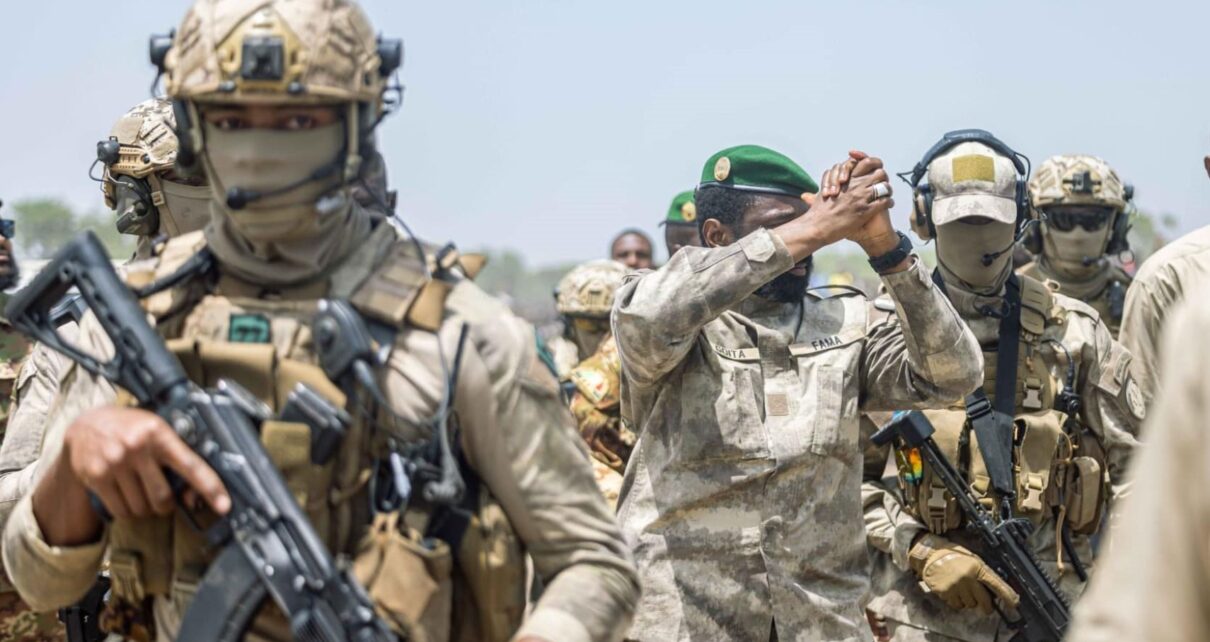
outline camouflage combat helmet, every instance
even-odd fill
[[[1108,207],[1117,212],[1124,210],[1127,202],[1126,188],[1116,172],[1103,160],[1092,155],[1055,155],[1047,159],[1034,170],[1028,185],[1033,209],[1044,210],[1048,207],[1058,205],[1091,205]]]
[[[566,274],[558,284],[556,299],[556,308],[561,315],[596,318],[608,318],[612,307],[615,292],[621,284],[627,270],[622,264],[608,259],[590,261],[577,267]]]
[[[178,147],[174,131],[175,121],[170,101],[162,98],[156,98],[142,102],[123,115],[114,125],[107,140],[98,143],[98,155],[104,166],[101,186],[106,206],[112,210],[115,206],[115,177],[121,175],[148,180],[153,190],[152,194],[158,205],[163,204],[163,198],[158,189],[158,173],[171,170],[176,160]]]
[[[189,132],[182,163],[204,148],[196,111],[198,104],[273,104],[346,105],[347,144],[346,178],[356,177],[360,162],[359,146],[366,146],[383,110],[388,79],[402,63],[402,41],[377,37],[367,16],[353,0],[270,0],[262,3],[245,0],[195,0],[165,51],[152,41],[152,60],[164,73],[166,94],[179,103],[189,118],[182,129]]]

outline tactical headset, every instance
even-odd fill
[[[1132,227],[1131,218],[1135,211],[1135,207],[1133,202],[1134,188],[1129,184],[1123,184],[1123,197],[1126,204],[1121,211],[1117,212],[1112,224],[1112,230],[1105,251],[1107,255],[1120,255],[1130,251],[1128,233]],[[1026,231],[1022,244],[1028,252],[1034,255],[1040,255],[1043,250],[1043,243],[1040,225],[1033,225]]]
[[[376,152],[374,132],[384,118],[398,109],[402,101],[402,86],[397,81],[388,83],[384,89],[383,107],[379,112],[371,102],[358,103],[346,116],[358,131],[357,140],[349,141],[359,162],[357,167],[345,162],[349,154],[343,153],[335,160],[316,169],[313,173],[302,180],[263,192],[234,187],[227,191],[227,205],[232,209],[241,209],[253,201],[287,192],[308,183],[323,180],[342,170],[357,170],[360,164],[371,158]],[[178,143],[176,170],[181,176],[195,176],[203,172],[198,152],[201,142],[201,132],[196,121],[196,108],[188,101],[173,99],[173,105]],[[389,80],[402,65],[404,54],[402,40],[378,36],[377,52],[380,62],[378,73]],[[149,58],[158,71],[152,85],[153,89],[165,70],[165,62],[176,32],[165,35],[152,35],[149,44]],[[261,68],[240,69],[243,75],[263,73]],[[273,43],[244,43],[245,50],[250,46],[271,46]],[[281,56],[268,55],[264,57],[280,64]],[[356,176],[344,176],[345,183],[355,180]],[[275,67],[272,72],[281,72]]]
[[[983,144],[1012,161],[1017,173],[1015,189],[1016,225],[1019,229],[1028,220],[1029,208],[1028,184],[1030,173],[1029,158],[1012,149],[985,129],[962,129],[948,132],[928,150],[911,171],[898,174],[900,178],[909,184],[913,191],[913,214],[912,227],[923,240],[935,239],[936,233],[932,218],[933,191],[925,179],[930,163],[957,145],[968,142],[975,142]]]
[[[117,228],[120,233],[144,236],[149,236],[159,230],[159,216],[158,205],[163,203],[163,195],[160,191],[159,180],[153,173],[141,178],[123,174],[115,177],[111,172],[114,165],[119,162],[121,145],[115,136],[97,143],[97,156],[89,170],[89,177],[98,182],[105,184],[102,188],[106,206],[116,210],[117,204],[116,196],[118,187],[123,185],[136,198],[131,210],[124,212],[118,212]],[[103,168],[101,176],[95,176],[94,171],[99,163]]]

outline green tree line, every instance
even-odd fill
[[[15,240],[16,252],[20,258],[37,260],[49,258],[80,231],[91,230],[99,237],[113,259],[122,260],[132,256],[135,246],[134,237],[120,234],[116,228],[114,214],[107,210],[77,211],[63,201],[55,198],[38,198],[18,201],[0,211],[0,216],[15,219]]]

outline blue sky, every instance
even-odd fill
[[[1210,77],[1206,43],[1210,2],[1075,1],[749,2],[522,1],[432,2],[369,0],[363,3],[379,31],[405,38],[405,106],[380,132],[403,214],[421,236],[437,241],[452,239],[465,248],[514,248],[536,265],[598,256],[615,230],[634,225],[654,232],[674,194],[695,184],[703,161],[719,148],[742,143],[761,143],[788,153],[816,176],[853,146],[881,156],[896,171],[908,169],[945,130],[964,127],[988,128],[1036,162],[1054,153],[1083,152],[1102,155],[1134,186],[1141,208],[1177,215],[1182,231],[1210,222],[1210,186],[1200,162],[1210,148]],[[147,34],[176,26],[187,3],[164,0],[8,2],[0,29],[0,120],[9,150],[0,160],[0,199],[56,194],[81,207],[100,207],[99,191],[85,176],[97,142],[125,109],[147,96],[152,73],[145,54]],[[908,198],[898,182],[897,222],[906,221]]]

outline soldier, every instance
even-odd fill
[[[560,281],[555,291],[556,309],[560,316],[561,334],[547,342],[560,381],[568,381],[572,369],[578,364],[596,353],[604,340],[610,337],[609,316],[614,295],[626,271],[626,267],[615,261],[606,259],[591,261],[580,265],[568,272]]]
[[[861,521],[857,418],[860,410],[948,403],[976,387],[982,368],[978,345],[889,221],[890,191],[880,160],[859,155],[825,173],[822,195],[813,179],[791,159],[764,147],[745,145],[719,151],[706,162],[695,198],[704,247],[683,247],[658,271],[629,276],[614,302],[613,327],[622,363],[622,414],[633,419],[639,438],[627,469],[618,518],[638,560],[644,591],[630,637],[639,640],[836,640],[868,637],[859,603],[869,587]],[[865,297],[851,290],[829,298],[806,291],[812,253],[845,237],[859,242],[896,303],[899,317],[875,316]],[[846,192],[831,188],[832,176],[851,174]]]
[[[202,229],[209,220],[210,190],[202,176],[181,177],[174,171],[179,144],[174,133],[175,121],[171,102],[164,98],[154,98],[143,102],[133,108],[115,124],[108,139],[98,143],[98,161],[104,166],[101,184],[105,203],[117,216],[116,225],[119,232],[138,237],[135,259],[144,259],[152,256],[155,242]]]
[[[1192,232],[1162,248],[1143,263],[1127,296],[1120,340],[1134,354],[1133,371],[1148,405],[1157,394],[1157,382],[1162,366],[1159,360],[1161,333],[1167,314],[1185,298],[1186,291],[1195,289],[1197,283],[1205,283],[1210,277],[1210,225]],[[1210,156],[1205,156],[1204,161],[1206,172],[1210,177]]]
[[[1206,466],[1210,435],[1206,429],[1210,381],[1205,375],[1205,365],[1210,359],[1210,299],[1195,296],[1172,311],[1162,339],[1162,386],[1148,423],[1146,444],[1132,468],[1132,491],[1120,507],[1107,552],[1102,557],[1087,594],[1075,610],[1072,629],[1066,639],[1075,642],[1130,640],[1210,640],[1210,619],[1206,610],[1210,600],[1210,570],[1205,549],[1210,537],[1210,467]]]
[[[1036,528],[1030,542],[1035,553],[1071,599],[1078,596],[1093,558],[1089,538],[1099,529],[1109,502],[1125,491],[1124,471],[1144,409],[1129,371],[1129,354],[1114,339],[1091,306],[1056,292],[1029,276],[1012,274],[1011,253],[1016,234],[1027,218],[1026,165],[1016,152],[982,129],[950,132],[915,165],[910,181],[914,190],[913,227],[922,238],[935,239],[939,267],[934,276],[984,348],[984,386],[948,409],[924,412],[938,432],[933,436],[953,464],[970,479],[974,493],[996,507],[1012,491],[1014,515],[1030,519]],[[887,625],[886,637],[896,640],[1006,640],[1009,632],[992,609],[994,600],[1013,606],[1017,594],[980,559],[980,543],[965,529],[956,503],[930,468],[910,451],[897,452],[898,480],[879,483],[889,453],[864,443],[867,461],[863,497],[868,540],[873,550],[873,600],[868,608]],[[981,446],[999,439],[1013,439],[1010,480],[986,464]],[[1016,432],[1007,436],[994,417],[1004,417]],[[891,306],[886,301],[880,306],[889,317]]]
[[[309,325],[320,298],[346,299],[368,323],[394,337],[377,377],[386,398],[378,413],[351,408],[353,435],[381,435],[382,439],[345,439],[326,468],[310,464],[310,435],[285,423],[264,427],[261,438],[331,552],[351,559],[354,572],[398,635],[427,640],[616,640],[628,622],[639,589],[626,549],[597,490],[556,383],[538,360],[533,330],[467,279],[456,251],[423,246],[354,201],[350,185],[371,153],[387,82],[403,56],[399,41],[379,41],[361,9],[347,0],[198,0],[177,29],[162,69],[179,117],[179,171],[203,169],[213,189],[206,231],[170,239],[152,265],[129,276],[133,283],[173,275],[169,288],[143,302],[202,385],[230,376],[277,408],[275,389],[291,389],[290,380],[310,380],[335,404],[345,403],[317,367]],[[173,639],[210,554],[200,535],[187,527],[161,470],[170,467],[216,515],[226,513],[231,501],[214,472],[157,415],[114,404],[113,389],[72,365],[51,415],[44,458],[31,492],[19,501],[4,531],[4,562],[21,595],[36,609],[58,608],[80,597],[105,557],[113,583],[108,615],[121,634],[156,632],[161,639]],[[452,385],[461,389],[453,408],[460,418],[459,448],[475,487],[458,511],[473,517],[462,529],[439,530],[421,499],[393,511],[369,513],[367,474],[395,443],[416,443]],[[524,552],[529,554],[547,589],[525,622]],[[264,608],[252,626],[257,636],[287,640],[289,627],[276,609]],[[81,341],[94,349],[103,345],[91,316],[81,321]],[[103,525],[88,503],[92,492],[116,519]],[[463,354],[455,373],[446,366],[454,354]],[[202,251],[214,259],[191,262]]]
[[[557,306],[570,333],[563,342],[575,346],[578,360],[566,371],[564,388],[581,434],[591,450],[596,481],[612,508],[616,504],[624,470],[636,437],[620,416],[620,365],[615,342],[609,329],[609,316],[615,293],[626,273],[626,268],[613,260],[599,260],[586,263],[570,271],[560,283]]]
[[[1038,167],[1029,182],[1032,214],[1039,223],[1027,230],[1023,244],[1035,256],[1034,261],[1019,270],[1021,274],[1039,280],[1057,283],[1059,293],[1086,303],[1096,310],[1116,339],[1122,319],[1127,290],[1131,283],[1131,276],[1109,258],[1129,251],[1128,237],[1133,189],[1124,184],[1115,171],[1102,159],[1087,155],[1062,155],[1049,158]]]
[[[693,198],[695,193],[691,190],[678,194],[672,202],[665,220],[661,224],[665,229],[665,242],[669,258],[683,246],[702,246],[696,223],[696,208]]]
[[[653,244],[650,237],[639,229],[629,228],[618,234],[610,244],[610,258],[621,263],[631,270],[649,269],[653,267]]]
[[[151,257],[156,241],[201,229],[209,219],[209,189],[202,178],[182,179],[173,170],[177,149],[171,103],[163,98],[146,100],[132,108],[115,123],[108,138],[97,143],[98,161],[104,168],[100,179],[105,205],[115,212],[118,231],[138,237],[135,259]],[[59,378],[68,361],[44,345],[36,345],[21,366],[11,391],[13,406],[0,449],[0,524],[4,524],[16,501],[29,490],[42,443],[49,408],[58,390]],[[62,639],[66,632],[53,613],[33,613],[5,580],[0,596],[0,639]],[[25,338],[13,331],[14,337],[25,343]]]

